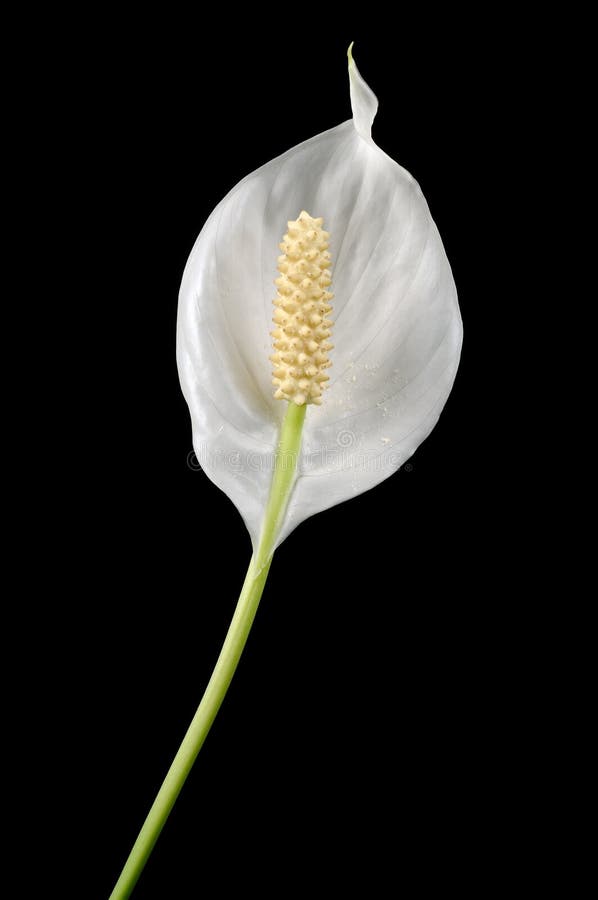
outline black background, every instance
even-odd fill
[[[466,889],[502,879],[495,856],[502,815],[511,803],[512,756],[528,714],[523,701],[513,702],[524,634],[507,570],[501,514],[514,460],[502,451],[501,395],[495,390],[506,349],[498,340],[497,226],[506,198],[505,161],[518,150],[509,74],[520,51],[519,40],[496,23],[407,16],[387,31],[383,22],[318,23],[317,10],[299,28],[279,12],[277,36],[266,37],[251,14],[240,20],[218,26],[150,12],[133,25],[97,17],[43,85],[56,139],[55,200],[61,200],[70,228],[62,247],[64,344],[56,365],[63,374],[56,411],[56,464],[51,497],[63,514],[46,575],[58,598],[46,619],[60,639],[56,656],[60,695],[57,735],[74,767],[68,771],[67,842],[77,845],[81,874],[76,896],[106,898],[199,701],[226,632],[250,556],[250,540],[232,503],[192,465],[190,418],[179,388],[175,359],[177,294],[187,255],[212,208],[239,179],[281,151],[350,117],[345,53],[351,39],[360,70],[380,100],[373,138],[419,180],[444,240],[457,284],[464,323],[464,349],[455,386],[437,427],[403,470],[370,492],[303,523],[277,553],[253,631],[227,699],[135,893],[139,900],[226,895],[239,877],[247,890],[284,897],[292,891],[343,893],[342,884],[366,884],[365,896],[382,896],[382,885],[451,883]]]

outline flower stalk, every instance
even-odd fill
[[[211,677],[200,704],[152,806],[109,900],[126,900],[131,894],[139,878],[198,755],[227,692],[247,641],[261,598],[270,568],[276,539],[295,480],[307,405],[299,406],[291,402],[288,406],[281,428],[276,454],[270,495],[265,512],[259,545],[251,560],[233,618]]]

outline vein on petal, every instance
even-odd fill
[[[229,418],[223,414],[217,402],[208,390],[204,383],[198,379],[193,369],[193,379],[198,388],[212,404],[222,421],[228,423],[237,434],[242,435],[251,441],[262,445],[266,448],[270,449],[270,443],[259,439],[256,436],[245,431]],[[203,330],[216,350],[217,344],[208,326],[203,326]],[[184,341],[187,352],[187,357],[190,361],[193,357],[192,350],[185,335]]]
[[[264,222],[264,226],[261,231],[260,259],[261,273],[261,288],[266,326],[266,334],[270,331],[272,317],[271,300],[269,302],[265,289],[265,274],[264,241],[268,210],[274,189],[283,170],[290,157],[282,161],[275,175],[270,187],[264,208],[264,213],[263,218]],[[272,271],[272,280],[276,272]],[[271,293],[275,293],[272,289]]]
[[[231,328],[226,309],[226,305],[222,300],[221,281],[219,271],[219,259],[218,252],[220,228],[225,208],[223,207],[217,222],[214,249],[215,271],[217,293],[219,301],[217,307],[221,314],[231,343],[243,368],[261,399],[264,406],[268,406],[265,394],[252,371],[251,371],[244,358],[235,334]]]
[[[420,255],[413,271],[412,275],[403,291],[400,299],[394,306],[389,316],[382,324],[365,346],[361,349],[356,357],[352,358],[351,362],[335,379],[331,386],[335,384],[342,378],[355,362],[359,360],[387,325],[389,320],[397,311],[401,306],[408,293],[411,289],[420,269],[427,245],[430,231],[430,219]],[[369,293],[369,296],[373,296],[378,292],[380,285],[384,283],[397,262],[397,258],[407,245],[408,238],[413,230],[414,215],[411,213],[408,233],[403,242],[397,249],[386,271],[379,279],[374,290]]]
[[[353,212],[349,215],[349,220],[345,228],[339,245],[336,250],[334,263],[332,269],[331,276],[333,284],[337,267],[339,268],[346,236],[353,218]],[[341,194],[344,194],[344,188],[351,173],[351,166],[360,148],[360,143],[356,140],[354,152],[348,165],[348,171],[344,179]],[[353,209],[354,209],[363,191],[364,179],[361,179],[359,189],[356,197],[353,203]],[[337,321],[342,312],[341,308]]]
[[[396,185],[390,202],[387,215],[383,227],[380,229],[379,236],[361,275],[358,280],[335,320],[337,326],[343,312],[348,308],[351,301],[357,292],[357,288],[364,278],[384,235],[384,231],[392,213],[392,209],[398,188]],[[403,246],[410,234],[413,226],[412,224],[413,220],[412,205],[410,205],[410,215],[409,222],[403,242],[397,249],[389,266],[389,269],[393,266],[397,255],[403,248]],[[385,278],[387,273],[380,277],[378,284]],[[342,374],[335,379],[334,383],[347,371],[346,368]]]

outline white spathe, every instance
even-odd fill
[[[431,432],[450,393],[458,365],[462,340],[462,327],[454,281],[440,237],[418,183],[412,176],[373,143],[370,131],[378,101],[350,59],[349,72],[353,119],[298,145],[240,181],[211,213],[189,257],[180,289],[177,336],[177,358],[182,389],[191,411],[194,450],[206,474],[230,497],[242,515],[256,549],[270,486],[273,456],[287,402],[274,399],[271,380],[272,314],[279,243],[287,226],[304,208],[313,216],[322,216],[330,238],[335,349],[331,352],[330,386],[320,407],[309,406],[304,424],[302,458],[277,545],[305,518],[371,488],[397,470]]]

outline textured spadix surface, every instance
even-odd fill
[[[323,391],[329,378],[325,371],[330,365],[328,354],[333,347],[329,340],[333,323],[328,317],[332,310],[330,303],[334,295],[327,289],[331,282],[329,270],[331,263],[328,248],[328,233],[322,229],[322,217],[314,219],[303,210],[297,220],[288,223],[288,231],[280,245],[283,254],[278,258],[278,269],[281,274],[275,281],[278,289],[274,304],[274,354],[270,357],[274,365],[273,383],[277,388],[274,394],[276,399],[291,400],[297,404],[321,404]]]
[[[277,544],[308,516],[365,491],[396,471],[433,429],[450,391],[459,362],[462,328],[453,278],[438,232],[420,188],[411,175],[374,144],[370,130],[377,108],[376,98],[351,62],[349,67],[352,119],[295,147],[243,179],[211,213],[188,259],[180,292],[177,340],[177,357],[182,388],[191,412],[195,453],[207,474],[236,504],[256,546],[271,480],[273,455],[286,402],[273,398],[270,330],[279,244],[287,222],[304,210],[325,220],[333,265],[331,273],[334,290],[334,348],[330,353],[329,384],[321,406],[310,405],[305,419],[302,459]]]

